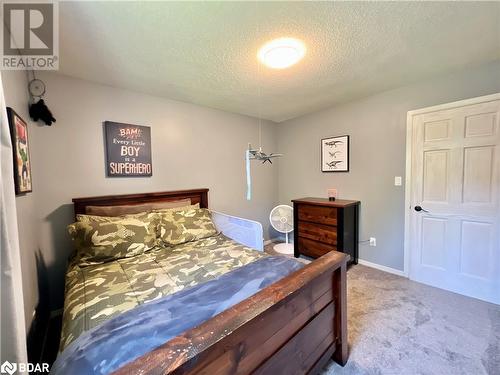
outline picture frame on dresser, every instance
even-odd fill
[[[350,139],[349,135],[330,137],[321,139],[321,172],[349,172],[349,148]]]

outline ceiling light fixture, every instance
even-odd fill
[[[274,69],[282,69],[287,68],[295,64],[304,57],[306,50],[305,45],[300,40],[292,38],[278,38],[267,43],[258,51],[258,59],[265,65]]]

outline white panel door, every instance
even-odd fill
[[[500,208],[499,204],[500,164],[500,100],[490,97],[486,101],[473,104],[442,106],[433,109],[410,112],[411,136],[411,167],[409,245],[410,250],[409,277],[413,280],[473,297],[500,304]]]

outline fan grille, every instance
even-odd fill
[[[270,215],[270,221],[273,228],[279,232],[284,233],[288,233],[293,231],[293,207],[286,205],[279,205],[272,209]]]

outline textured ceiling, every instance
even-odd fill
[[[60,2],[60,73],[109,85],[267,119],[279,122],[359,97],[400,86],[447,71],[451,71],[500,59],[500,3],[456,2],[168,2]],[[295,37],[303,40],[307,46],[307,54],[299,64],[286,70],[273,70],[258,64],[256,56],[259,46],[276,37]]]

